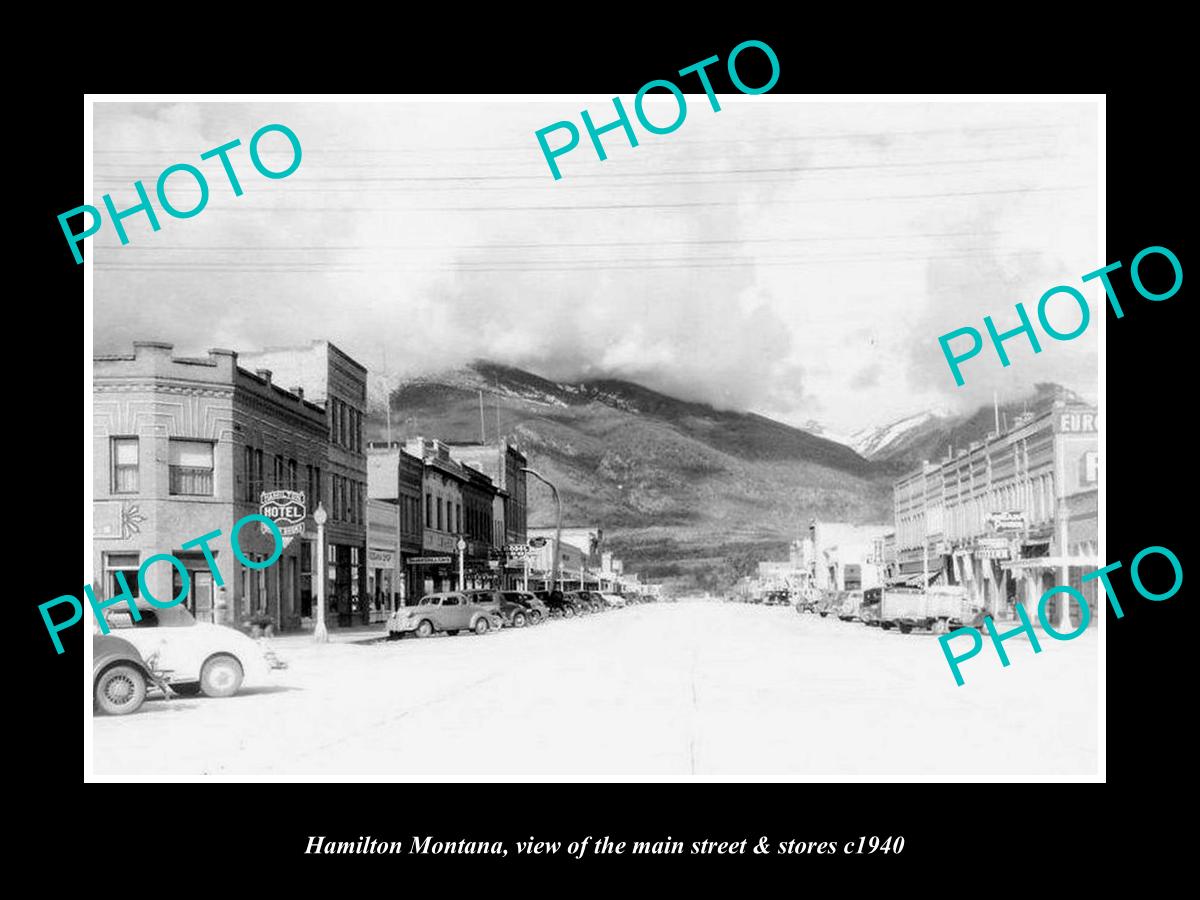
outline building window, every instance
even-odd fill
[[[432,511],[433,499],[431,493],[425,493],[425,528],[432,528]]]
[[[436,528],[440,531],[444,530],[443,525],[443,502],[442,498],[437,498],[437,523]]]
[[[111,492],[116,493],[133,493],[139,491],[139,446],[137,437],[127,438],[115,438],[111,439],[112,455],[112,475]]]
[[[244,445],[243,450],[243,499],[249,502],[253,502],[255,498],[255,493],[256,487],[254,479],[254,449],[248,445]]]
[[[117,580],[116,573],[121,572],[132,596],[137,598],[139,590],[137,577],[140,559],[139,553],[104,553],[105,587],[109,598],[118,596],[125,591]]]
[[[331,518],[336,521],[340,516],[340,477],[336,475],[331,476],[332,506],[330,513]]]
[[[169,491],[170,495],[213,496],[213,446],[211,442],[173,439],[169,441]]]
[[[313,496],[310,500],[314,508],[323,501],[323,487],[321,471],[320,467],[314,467],[314,473],[315,479],[313,487]]]
[[[456,533],[462,533],[462,511],[461,504],[455,504],[456,520],[456,528],[454,529]]]
[[[305,476],[306,474],[305,489],[307,494],[306,498],[307,502],[311,509],[315,509],[316,501],[316,495],[314,487],[314,467],[310,464],[306,465]]]
[[[273,489],[281,489],[285,487],[285,472],[284,457],[280,454],[275,454],[273,461]]]
[[[298,464],[296,459],[289,459],[287,468],[288,470],[288,489],[295,491],[298,487]]]

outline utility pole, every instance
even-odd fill
[[[561,543],[561,533],[562,511],[560,498],[556,487],[533,469],[524,466],[520,470],[540,480],[550,488],[555,501],[557,514],[555,543],[552,558],[551,590],[559,580],[559,559]]]

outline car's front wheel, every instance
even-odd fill
[[[426,638],[432,635],[434,630],[432,623],[428,620],[422,620],[415,630],[416,635],[421,638]]]
[[[527,619],[524,613],[518,612],[514,614],[512,621],[513,627],[517,628],[521,628],[525,627],[527,623]]]
[[[244,676],[241,665],[234,657],[227,655],[219,655],[210,659],[205,663],[201,673],[201,691],[207,696],[217,698],[233,696],[240,688]]]
[[[480,617],[476,622],[474,628],[475,634],[480,635],[486,634],[490,629],[490,623],[486,618]]]
[[[563,615],[567,618],[571,618],[575,616],[575,612],[573,607],[566,607],[563,611]]]
[[[144,701],[146,693],[146,682],[141,672],[131,665],[117,665],[109,668],[99,678],[95,687],[95,701],[99,708],[108,715],[124,715],[136,711]]]

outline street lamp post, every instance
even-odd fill
[[[318,643],[328,643],[328,634],[325,622],[325,558],[324,525],[327,520],[327,513],[320,501],[312,516],[317,526],[317,555],[316,578],[317,615],[314,630],[314,641]]]
[[[561,531],[562,509],[561,502],[558,491],[554,484],[550,482],[533,469],[522,466],[521,471],[530,475],[547,485],[550,489],[556,504],[556,534],[552,560],[551,590],[558,581],[559,573],[559,558],[561,542]]]
[[[465,590],[464,554],[466,547],[466,541],[460,536],[456,543],[456,548],[458,555],[458,587],[459,591]]]

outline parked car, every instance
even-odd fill
[[[620,595],[611,593],[601,593],[600,595],[603,601],[611,608],[621,608],[627,605],[626,598]]]
[[[545,603],[532,592],[526,591],[504,591],[503,595],[506,601],[520,604],[524,607],[528,620],[532,624],[539,624],[549,618],[549,611]]]
[[[530,614],[525,605],[508,597],[505,592],[492,589],[470,589],[465,592],[469,602],[482,608],[492,610],[500,616],[503,626],[522,628],[530,623]]]
[[[389,636],[396,637],[411,633],[423,638],[439,632],[455,635],[466,629],[480,635],[494,629],[499,630],[503,625],[503,618],[499,610],[499,602],[493,598],[485,598],[484,603],[472,602],[468,594],[489,593],[493,592],[454,592],[433,593],[423,596],[416,606],[407,606],[397,609],[388,619],[387,628]]]
[[[872,624],[863,617],[863,591],[859,590],[839,591],[835,600],[836,608],[836,613],[842,621],[861,621]]]
[[[817,612],[819,596],[813,590],[808,592],[797,595],[794,605],[797,613],[813,613]]]
[[[605,611],[612,607],[606,599],[604,594],[598,591],[589,591],[580,591],[581,594],[585,594],[590,602],[593,612],[600,612]]]
[[[550,591],[543,590],[534,592],[536,597],[546,605],[549,615],[555,618],[568,618],[573,617],[580,613],[574,601],[569,599],[560,591],[556,590]]]
[[[141,707],[151,687],[157,688],[168,698],[174,693],[158,672],[141,655],[132,643],[114,635],[93,634],[93,688],[94,706],[102,712],[112,715],[123,715],[135,712]]]
[[[595,602],[587,591],[576,590],[565,593],[565,599],[569,602],[574,604],[577,614],[589,614],[597,610]]]
[[[127,604],[106,608],[103,613],[109,629],[134,646],[145,660],[155,659],[154,667],[172,687],[188,690],[196,687],[208,697],[232,697],[245,683],[258,684],[270,683],[270,670],[287,666],[266,645],[233,628],[212,623],[198,622],[182,604],[165,608],[154,607],[142,598],[136,598],[136,604],[140,619],[134,620]]]

